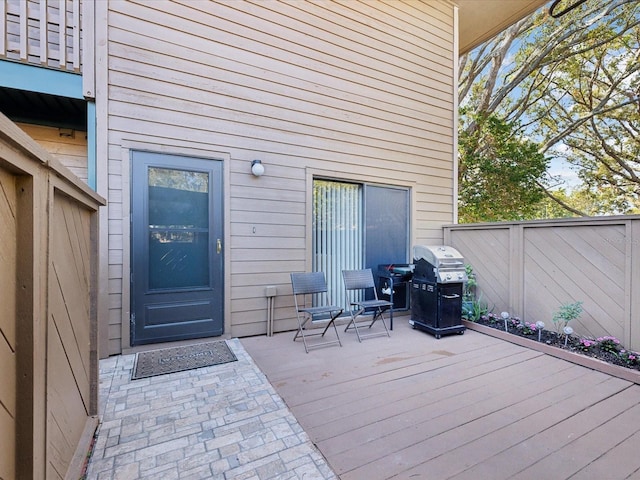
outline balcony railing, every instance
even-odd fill
[[[11,60],[74,72],[81,72],[81,51],[82,9],[81,0],[1,0],[0,5],[0,59]]]

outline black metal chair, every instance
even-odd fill
[[[393,302],[378,299],[377,293],[371,268],[361,270],[343,270],[342,273],[344,282],[346,299],[347,303],[351,306],[350,311],[351,319],[344,331],[346,332],[351,328],[355,329],[359,341],[361,342],[363,338],[385,335],[390,336],[384,317],[384,312],[388,310],[392,320],[393,312]],[[383,331],[361,335],[358,329],[358,322],[363,323],[364,317],[372,317],[371,321],[368,326],[369,330],[375,324],[377,320],[381,320],[384,330]]]
[[[294,337],[294,341],[300,337],[302,337],[306,353],[311,348],[335,344],[342,346],[335,323],[336,318],[342,314],[344,309],[330,303],[325,277],[322,272],[314,272],[310,273],[291,273],[291,280],[296,311],[299,327]],[[324,336],[330,326],[334,327],[336,339],[322,342],[306,342],[309,337]],[[323,322],[327,323],[323,331],[312,333],[305,328],[309,320],[313,324]],[[316,306],[312,305],[314,295],[316,299]]]

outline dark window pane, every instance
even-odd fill
[[[196,172],[150,167],[149,172],[149,226],[157,228],[208,228],[208,174],[203,172]]]
[[[208,233],[204,232],[190,232],[171,230],[159,230],[151,229],[149,236],[149,289],[158,289],[194,287],[204,287],[209,286]]]

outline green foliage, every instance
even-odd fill
[[[548,162],[544,156],[538,152],[538,146],[515,135],[512,126],[495,116],[475,117],[476,128],[472,130],[461,130],[459,138],[459,221],[463,223],[487,221],[520,220],[531,217],[545,194],[539,183],[546,172]]]
[[[621,347],[620,342],[616,337],[607,336],[597,338],[599,348],[604,351],[611,353],[616,354],[620,351]]]
[[[557,335],[563,335],[564,328],[572,321],[576,319],[581,315],[583,310],[582,306],[583,302],[579,300],[578,302],[563,304],[553,316],[552,322],[553,321]]]
[[[495,215],[485,198],[497,195],[493,190],[484,196],[477,191],[486,191],[487,183],[462,191],[461,216],[467,215],[464,221],[529,218],[553,218],[570,215],[628,214],[640,212],[640,64],[637,53],[640,49],[640,2],[627,0],[588,0],[559,19],[548,18],[546,7],[517,23],[460,59],[459,93],[461,132],[460,167],[482,170],[489,155],[482,153],[482,141],[493,136],[477,132],[488,128],[476,123],[494,116],[513,128],[511,138],[527,138],[539,147],[537,153],[561,160],[572,168],[582,183],[570,192],[562,190],[564,179],[547,174],[541,182],[548,196],[542,201],[510,194],[517,200],[536,203],[535,208],[517,208],[506,215]],[[521,183],[506,177],[505,189],[522,188]],[[474,174],[473,170],[463,181],[471,182]],[[482,158],[470,158],[474,153]]]
[[[471,300],[463,303],[462,314],[463,318],[469,321],[475,322],[479,320],[482,316],[486,315],[489,311],[488,304],[482,298],[481,294],[478,299]]]
[[[475,300],[475,290],[477,286],[477,280],[471,264],[465,264],[465,270],[467,277],[467,282],[465,282],[463,290],[463,301],[467,302]]]

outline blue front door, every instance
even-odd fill
[[[137,151],[132,154],[132,266],[131,289],[132,295],[131,344],[136,345],[222,335],[223,331],[223,270],[222,233],[223,226],[222,189],[222,161]]]

